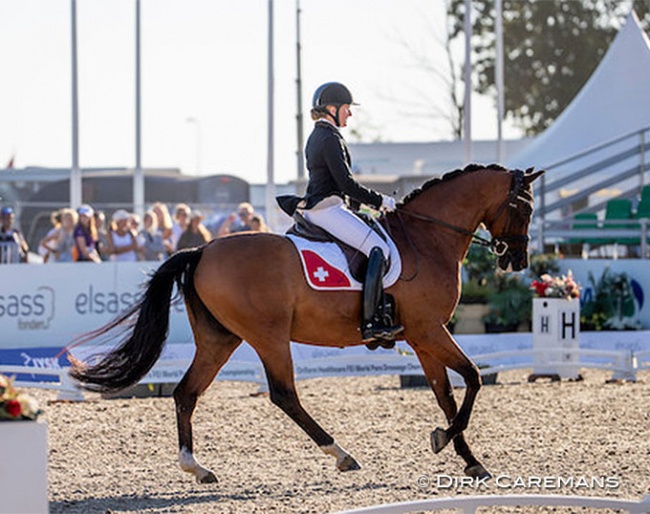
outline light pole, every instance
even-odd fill
[[[196,168],[195,171],[198,176],[200,174],[201,166],[201,142],[202,136],[201,123],[197,118],[193,117],[187,117],[186,122],[194,125],[195,129],[195,150],[196,154],[195,159],[195,164]]]
[[[134,213],[143,218],[145,209],[145,183],[144,172],[142,166],[141,110],[141,17],[140,0],[136,0],[135,5],[135,107],[135,165],[133,177],[133,195]]]
[[[71,0],[71,83],[72,139],[72,159],[70,179],[70,205],[73,209],[77,209],[82,203],[82,176],[79,164],[79,118],[78,95],[78,76],[77,43],[77,13],[76,0]]]

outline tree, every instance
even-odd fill
[[[587,81],[608,49],[629,11],[630,3],[601,0],[566,1],[562,0],[503,0],[504,92],[506,114],[529,135],[537,134],[549,126],[563,111]],[[477,91],[484,94],[494,93],[495,73],[494,0],[472,0],[473,37],[472,42],[475,59],[473,63],[474,81]],[[451,38],[463,36],[464,0],[452,0],[449,7],[449,15],[452,20]],[[650,2],[636,2],[634,8],[646,27],[650,27]]]
[[[421,121],[426,119],[425,124],[435,132],[442,132],[445,138],[450,135],[460,140],[463,115],[462,94],[462,84],[460,80],[460,68],[456,61],[456,55],[452,49],[452,40],[449,34],[453,27],[451,18],[433,14],[433,10],[420,12],[421,27],[409,27],[412,33],[419,33],[420,29],[428,37],[424,40],[415,41],[410,37],[411,33],[397,33],[391,36],[404,51],[403,67],[409,69],[411,77],[420,72],[418,80],[413,80],[401,90],[399,95],[392,93],[382,95],[388,100],[400,105],[402,116]],[[450,0],[444,0],[445,4],[441,8],[440,15],[448,10]]]

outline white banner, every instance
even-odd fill
[[[44,265],[4,265],[0,267],[0,363],[35,368],[68,366],[65,357],[54,358],[65,345],[84,332],[98,328],[134,303],[147,276],[157,263],[72,263]],[[292,344],[292,351],[297,377],[302,379],[323,376],[336,376],[422,373],[419,364],[407,343],[399,342],[402,354],[394,350],[369,351],[363,345],[344,349]],[[160,361],[143,382],[177,382],[185,371],[194,354],[193,338],[182,301],[171,308],[169,340]],[[484,355],[507,351],[508,356],[491,359],[490,365],[525,363],[529,358],[511,353],[517,350],[532,350],[532,334],[528,333],[457,335],[456,339],[465,352],[472,358]],[[650,351],[650,338],[647,331],[635,332],[584,332],[580,334],[580,349]],[[218,379],[264,382],[263,368],[254,350],[244,342],[220,373]],[[645,261],[638,261],[628,274],[643,282],[643,291],[650,277],[641,274]],[[85,344],[74,350],[82,358],[106,349]],[[642,301],[642,315],[649,310]]]

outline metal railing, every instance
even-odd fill
[[[546,244],[552,244],[558,247],[569,244],[586,245],[581,251],[586,254],[587,250],[602,247],[611,247],[613,258],[618,257],[618,246],[638,247],[638,257],[645,259],[649,258],[649,235],[648,231],[650,222],[648,218],[636,219],[584,220],[576,219],[544,220],[531,228],[531,239],[536,240],[540,250],[544,248]]]
[[[650,148],[650,140],[647,136],[650,132],[650,126],[641,129],[630,132],[582,151],[562,160],[544,167],[549,172],[573,164],[579,167],[579,161],[591,157],[595,157],[600,152],[616,145],[630,143],[626,149],[613,155],[609,155],[599,161],[565,174],[552,180],[552,173],[542,176],[539,182],[540,205],[537,210],[537,215],[544,217],[550,212],[562,207],[554,204],[546,205],[544,196],[581,179],[588,178],[597,173],[608,169],[616,164],[638,155],[639,159],[638,164],[633,170],[627,170],[622,173],[627,177],[639,174],[641,185],[644,178],[644,174],[649,168],[650,162],[646,158],[646,153]],[[581,191],[570,197],[572,202],[588,197],[593,192]],[[604,180],[600,181],[594,185],[610,183],[612,178],[609,174]],[[608,186],[602,185],[599,189]],[[621,178],[619,173],[617,177]]]
[[[539,200],[535,212],[536,223],[541,227],[539,236],[542,249],[545,243],[547,218],[554,213],[561,212],[582,201],[587,201],[594,194],[606,188],[617,185],[623,181],[639,176],[638,186],[620,193],[623,198],[633,198],[639,194],[646,181],[645,175],[650,169],[650,159],[646,159],[646,154],[650,149],[650,126],[642,129],[633,131],[592,147],[545,167],[547,172],[573,165],[577,170],[567,172],[553,179],[553,173],[544,174],[538,183],[535,193]],[[548,203],[548,196],[553,193],[557,193],[560,189],[584,179],[590,179],[590,184],[574,194]],[[590,205],[575,212],[599,212],[607,206],[605,201]],[[612,170],[617,165],[634,158],[638,155],[638,162],[622,170]],[[615,153],[598,158],[599,153],[613,149]],[[587,165],[580,163],[584,161],[591,160]]]

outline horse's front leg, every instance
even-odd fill
[[[305,411],[299,399],[295,386],[294,374],[289,342],[276,344],[266,347],[251,343],[257,351],[264,366],[268,381],[271,401],[290,417],[300,427],[306,432],[325,454],[333,456],[336,460],[336,468],[341,471],[349,471],[361,469],[359,465],[355,459],[336,443],[332,437]]]
[[[439,404],[445,415],[448,422],[452,424],[457,415],[457,407],[446,369],[437,359],[428,352],[428,346],[418,346],[416,352],[426,376]],[[470,476],[479,478],[490,477],[489,473],[475,457],[465,439],[462,432],[452,438],[456,452],[466,462],[465,473]],[[439,437],[443,429],[438,428],[432,434],[432,445],[435,453],[440,450],[435,433]],[[449,435],[445,434],[444,439],[448,440]]]
[[[444,326],[439,326],[424,337],[412,343],[434,392],[450,423],[447,429],[437,428],[431,433],[432,446],[434,453],[440,452],[450,441],[454,440],[467,428],[475,399],[481,386],[481,379],[477,367],[473,364],[454,340]],[[456,406],[444,367],[452,369],[462,376],[466,386],[465,395],[460,409],[456,412]],[[462,438],[456,445],[461,448],[467,446]],[[468,472],[474,465],[471,459],[468,463]]]

